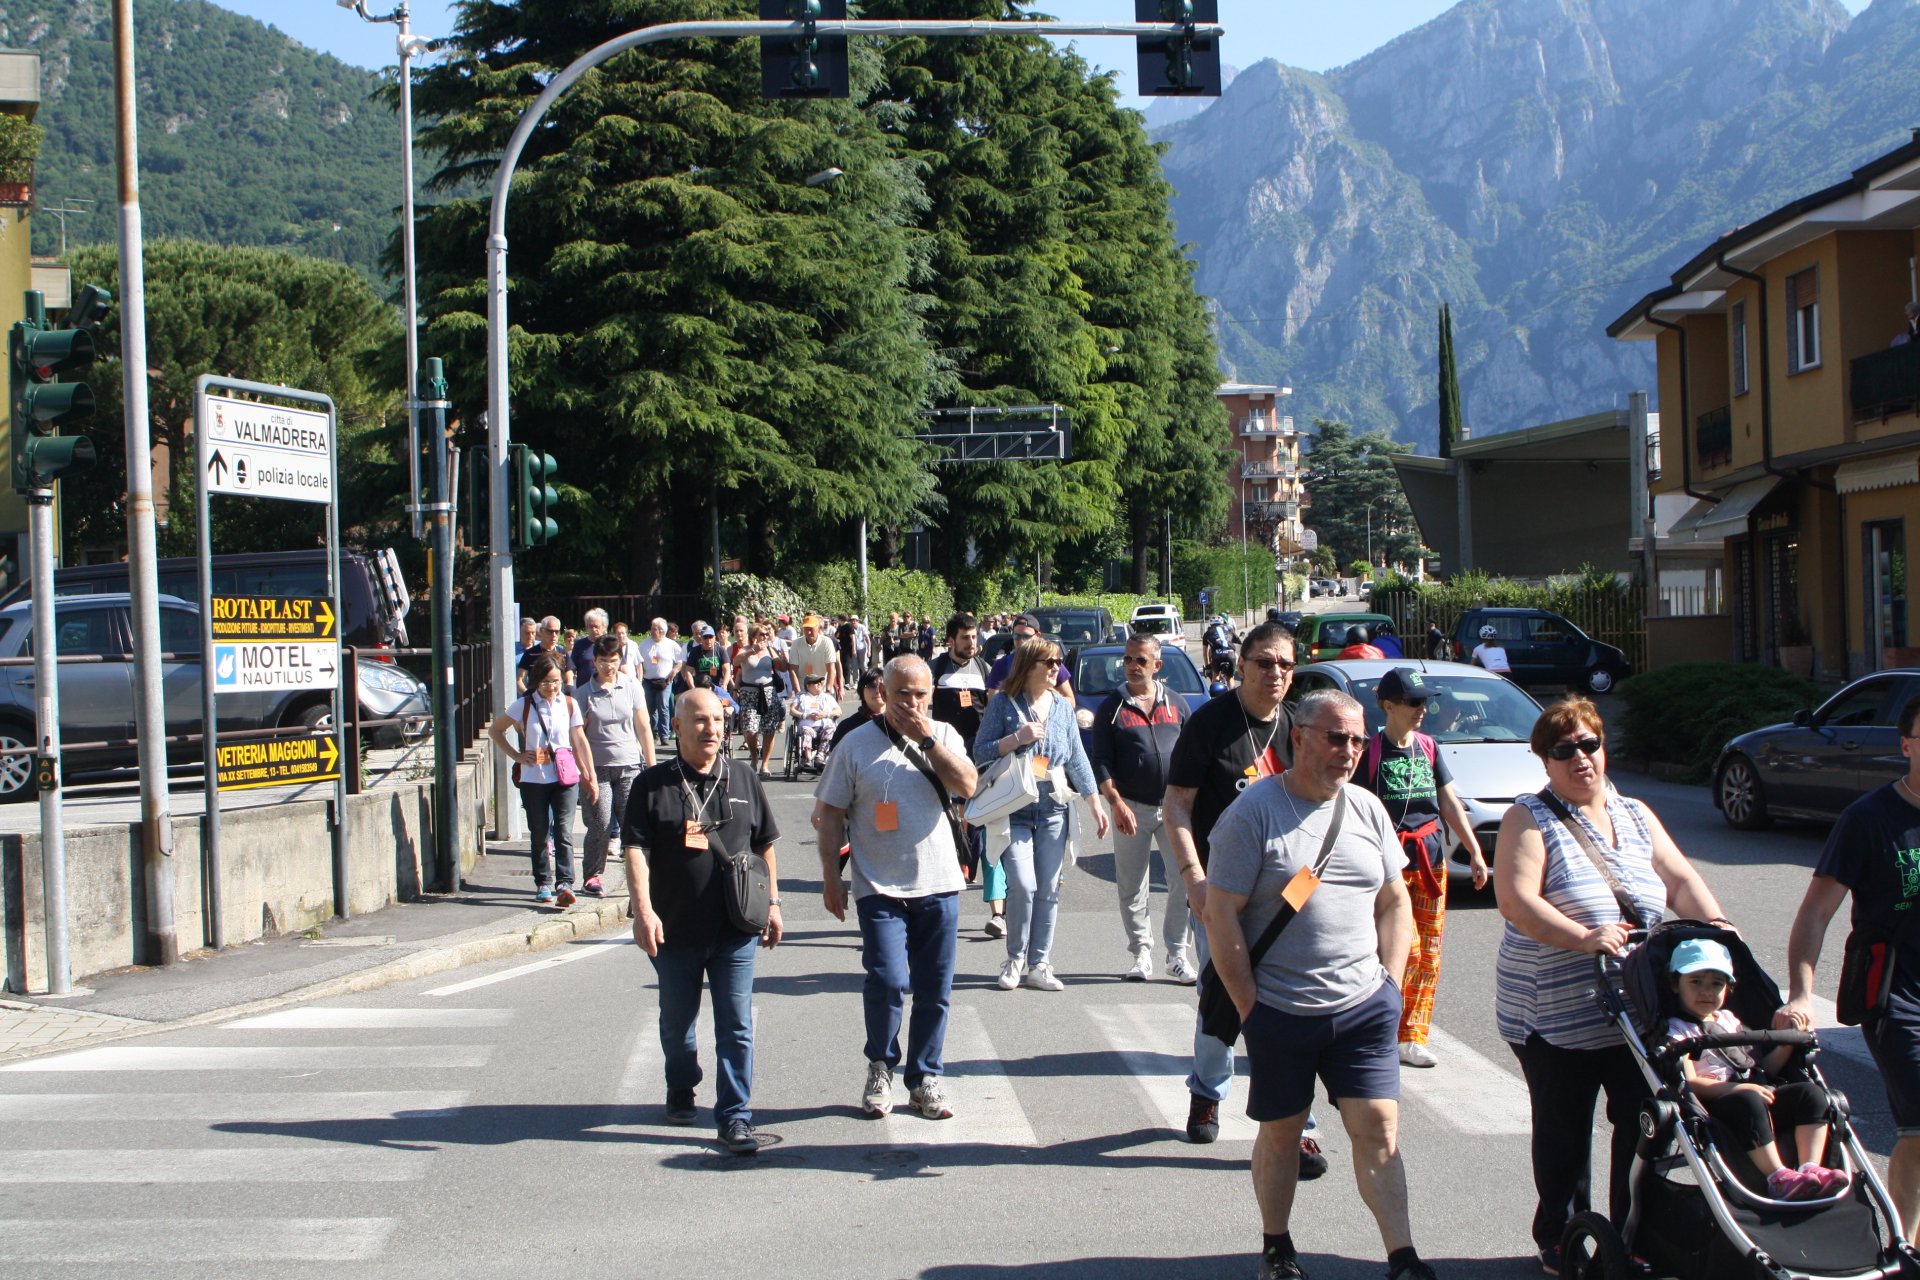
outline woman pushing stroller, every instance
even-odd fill
[[[1767,1180],[1768,1196],[1781,1201],[1829,1197],[1846,1189],[1850,1182],[1847,1172],[1824,1167],[1830,1106],[1826,1089],[1810,1079],[1778,1084],[1770,1082],[1786,1065],[1795,1047],[1781,1044],[1758,1061],[1746,1047],[1707,1049],[1679,1060],[1690,1090],[1742,1148]],[[1745,1029],[1737,1016],[1724,1006],[1733,987],[1733,959],[1726,945],[1710,939],[1694,938],[1675,945],[1667,968],[1678,1015],[1669,1018],[1666,1029],[1670,1041],[1683,1041],[1711,1034],[1738,1034]],[[1800,1163],[1796,1168],[1783,1160],[1776,1142],[1774,1118],[1791,1125]]]

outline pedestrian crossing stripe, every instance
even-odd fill
[[[176,1263],[364,1262],[379,1258],[398,1224],[392,1218],[278,1218],[249,1216],[244,1218],[100,1218],[87,1220],[82,1231],[71,1218],[0,1218],[0,1262],[21,1263],[51,1262],[135,1265],[151,1265],[157,1258]]]
[[[493,1054],[491,1045],[331,1046],[327,1045],[210,1047],[136,1045],[109,1045],[0,1065],[0,1073],[154,1072],[159,1071],[381,1070],[413,1069],[432,1070],[478,1069],[485,1066]]]

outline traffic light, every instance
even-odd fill
[[[1184,34],[1137,36],[1138,74],[1138,93],[1149,96],[1219,96],[1222,89],[1222,70],[1217,37],[1196,35],[1193,29],[1196,23],[1210,24],[1218,22],[1218,0],[1135,0],[1136,22],[1182,23],[1187,27]]]
[[[520,547],[527,548],[543,545],[557,538],[559,527],[552,514],[560,496],[550,483],[559,465],[551,455],[541,453],[525,445],[514,445],[519,503],[517,525]]]
[[[98,456],[93,442],[84,435],[60,436],[61,425],[92,416],[96,398],[84,381],[55,382],[61,374],[84,373],[96,357],[93,332],[110,306],[111,296],[97,286],[86,286],[70,308],[70,329],[48,328],[42,294],[35,289],[25,293],[25,318],[12,327],[9,339],[9,370],[13,485],[18,493],[48,486],[64,474],[86,470],[94,465]]]
[[[819,20],[844,20],[847,16],[847,0],[760,0],[759,17],[767,21],[804,22],[807,28],[800,37],[761,36],[762,94],[769,99],[849,97],[848,42],[844,34],[819,34],[812,25]]]

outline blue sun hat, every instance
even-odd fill
[[[1675,946],[1670,958],[1669,971],[1677,976],[1698,971],[1711,971],[1720,973],[1731,981],[1733,976],[1733,964],[1730,952],[1724,944],[1714,940],[1697,938],[1683,941]]]

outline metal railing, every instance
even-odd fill
[[[1244,416],[1239,425],[1239,434],[1246,436],[1268,436],[1289,437],[1294,434],[1294,419],[1289,415],[1280,415],[1255,413]]]
[[[1703,471],[1721,467],[1731,463],[1733,438],[1730,407],[1723,407],[1700,415],[1696,421],[1696,460]]]
[[[1849,394],[1853,422],[1883,421],[1898,414],[1915,412],[1920,406],[1920,343],[1907,343],[1870,354],[1850,360]]]

